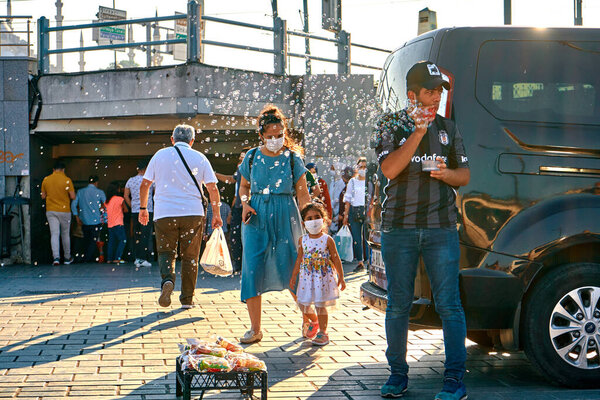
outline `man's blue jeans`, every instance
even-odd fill
[[[386,271],[388,286],[387,290],[388,300],[386,312],[386,332],[388,347],[386,354],[392,374],[408,375],[408,365],[406,361],[409,315],[414,296],[414,284],[420,256],[422,256],[432,289],[436,310],[442,321],[445,353],[445,377],[452,377],[461,380],[465,372],[466,350],[465,346],[466,330],[465,315],[460,301],[458,271],[459,252],[458,234],[456,228],[442,228],[426,229],[417,228],[383,230],[381,241],[382,255]]]

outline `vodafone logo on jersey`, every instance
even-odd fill
[[[432,161],[439,157],[443,159],[444,163],[447,163],[447,157],[440,155],[435,154],[431,155],[424,154],[421,156],[414,156],[411,158],[411,162],[421,163],[423,161],[428,160]]]

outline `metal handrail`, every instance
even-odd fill
[[[263,48],[251,46],[241,45],[216,41],[208,40],[203,40],[201,43],[215,46],[232,48],[236,49],[253,51],[273,54],[277,53],[274,50],[270,49]]]
[[[30,30],[31,18],[33,17],[29,15],[14,15],[9,16],[0,16],[0,20],[5,20],[7,21],[15,19],[25,19],[27,24],[27,30],[23,31],[0,31],[0,33],[10,33],[14,34],[21,33],[27,33],[27,44],[15,43],[0,43],[0,48],[5,47],[26,47],[27,51],[27,56],[31,56],[30,49],[32,45],[30,35],[35,32]]]
[[[320,40],[329,42],[336,43],[336,44],[340,42],[338,38],[334,39],[315,35],[309,34],[302,32],[292,31],[288,31],[286,32],[290,35],[302,37],[312,39]]]
[[[168,44],[184,44],[188,41],[185,39],[164,39],[166,40],[154,41],[150,41],[118,44],[102,45],[82,47],[72,48],[66,48],[60,49],[48,50],[48,54],[57,54],[73,52],[89,51],[100,50],[110,50],[124,48],[133,48],[143,46],[152,46]]]
[[[385,49],[379,48],[372,46],[365,45],[353,43],[351,45],[355,47],[363,48],[365,49],[383,52],[387,53],[391,53],[392,51]]]
[[[317,56],[294,53],[292,53],[288,52],[288,56],[300,58],[308,58],[312,60],[314,60],[328,62],[339,64],[340,62],[339,60],[331,59]]]
[[[127,48],[140,48],[150,51],[151,46],[187,44],[188,52],[188,61],[199,61],[200,44],[273,54],[275,74],[286,74],[286,57],[301,58],[337,64],[339,73],[349,73],[352,66],[377,70],[381,70],[380,67],[357,63],[351,63],[349,50],[353,47],[382,52],[391,53],[390,50],[350,42],[350,34],[341,30],[334,39],[307,33],[287,30],[285,21],[275,17],[273,27],[209,16],[203,16],[199,14],[199,6],[197,0],[188,0],[188,14],[178,14],[160,17],[115,20],[63,26],[50,27],[47,18],[41,17],[38,24],[39,38],[38,43],[39,47],[40,71],[45,74],[49,69],[49,55],[66,53],[103,50],[113,50]],[[114,26],[132,25],[139,24],[146,25],[147,33],[146,41],[142,42],[124,43],[57,49],[49,50],[49,32],[55,32]],[[264,31],[273,32],[274,48],[267,48],[210,40],[200,40],[200,25],[201,21],[220,23]],[[334,43],[338,48],[338,55],[337,59],[323,57],[306,54],[291,53],[287,50],[286,41],[288,36],[294,36]],[[186,18],[188,22],[188,33],[186,39],[170,39],[155,41],[150,40],[150,24],[156,24],[162,21],[181,20]],[[150,53],[147,53],[147,63],[151,63]]]
[[[206,16],[201,16],[202,20],[211,22],[215,22],[227,24],[237,26],[251,28],[259,30],[265,30],[269,31],[274,32],[274,28],[272,27],[265,26],[247,23],[239,21],[230,20],[216,17]]]

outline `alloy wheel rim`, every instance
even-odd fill
[[[549,335],[554,349],[561,359],[573,367],[588,370],[600,368],[600,287],[587,286],[571,290],[557,302],[551,313],[549,324]]]

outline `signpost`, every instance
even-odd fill
[[[116,44],[121,44],[126,43],[126,25],[119,26],[110,26],[95,28],[94,27],[93,38],[99,45]],[[123,20],[127,19],[127,12],[124,10],[99,6],[99,10],[97,14],[98,20],[100,22]],[[116,51],[126,52],[125,48],[115,50],[115,69],[116,67]]]
[[[126,29],[124,25],[122,26],[117,26],[99,27],[99,44],[118,44],[126,42]],[[99,7],[98,17],[101,22],[118,20],[122,20],[126,19],[126,11],[100,6]]]
[[[174,21],[174,39],[187,39],[187,18],[185,19],[178,19]],[[173,47],[173,59],[181,61],[187,61],[187,44],[175,44]],[[178,14],[182,15],[185,13],[175,12]]]

